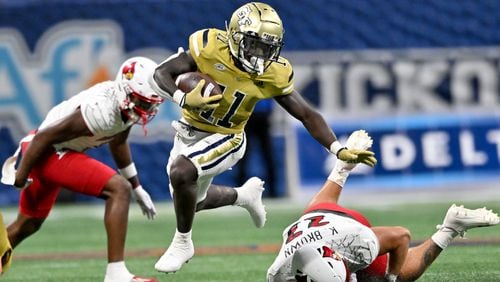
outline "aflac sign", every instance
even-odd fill
[[[46,113],[55,105],[97,82],[114,78],[116,69],[127,56],[140,55],[148,56],[158,62],[169,55],[169,51],[151,50],[147,53],[138,51],[131,55],[124,54],[123,47],[123,33],[120,27],[113,21],[67,21],[55,26],[43,34],[33,51],[29,50],[21,34],[13,29],[0,29],[0,97],[0,125],[7,125],[16,139],[38,125],[43,119]],[[161,110],[156,123],[166,120],[170,120],[179,114],[175,106],[167,104]],[[154,134],[154,130],[148,132]]]

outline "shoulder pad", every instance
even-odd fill
[[[196,58],[199,57],[203,50],[204,50],[210,47],[210,46],[214,44],[212,43],[214,35],[214,29],[203,29],[197,31],[190,35],[189,40],[189,49],[191,53],[192,56]]]

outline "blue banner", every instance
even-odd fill
[[[432,115],[397,118],[386,118],[345,122],[336,121],[331,123],[340,140],[344,140],[353,130],[364,129],[373,137],[374,142],[372,150],[376,153],[379,162],[374,169],[363,167],[359,173],[353,173],[349,185],[362,188],[428,188],[434,186],[442,187],[454,183],[490,181],[495,180],[500,181],[500,116],[492,114],[484,116],[466,115],[447,115],[442,116]],[[312,138],[302,126],[297,126],[295,130],[297,139],[297,150],[301,184],[305,186],[321,184],[325,179],[332,166],[331,155]]]

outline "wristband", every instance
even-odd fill
[[[185,99],[186,93],[179,89],[178,89],[173,93],[172,97],[175,102],[180,106],[183,107],[185,103]]]
[[[338,140],[335,140],[330,146],[330,152],[338,156],[338,153],[343,149],[347,149],[347,148],[342,146]]]
[[[137,175],[137,171],[134,162],[131,162],[129,165],[124,168],[118,169],[119,173],[127,179],[129,179],[136,176]]]
[[[350,172],[349,170],[341,169],[337,169],[337,167],[335,167],[331,172],[329,175],[327,179],[337,184],[342,188],[343,188],[348,177]]]

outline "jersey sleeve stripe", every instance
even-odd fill
[[[293,84],[289,86],[283,90],[284,95],[285,94],[291,92],[294,88]]]
[[[207,29],[203,31],[203,36],[202,40],[203,48],[205,48],[207,46],[208,42],[208,36],[209,30]]]
[[[199,56],[201,52],[199,44],[202,39],[203,34],[202,34],[204,30],[199,30],[201,31],[197,31],[193,36],[193,42],[192,46],[194,50],[195,54],[197,57]]]

